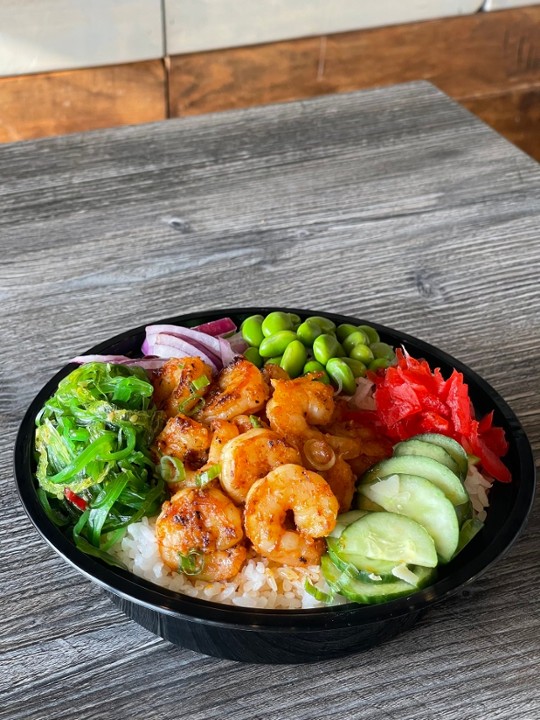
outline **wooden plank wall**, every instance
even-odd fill
[[[430,80],[528,153],[540,161],[540,5],[509,10],[253,46],[175,56],[159,60],[114,67],[0,79],[0,142],[82,130],[162,119],[303,98],[422,79]]]

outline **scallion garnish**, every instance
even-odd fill
[[[251,424],[253,428],[261,428],[262,424],[259,418],[255,415],[250,415],[249,417]]]
[[[186,556],[178,552],[179,562],[178,566],[179,568],[179,572],[192,576],[200,574],[203,570],[205,561],[204,559],[204,555],[201,551],[195,550],[191,550]]]
[[[306,577],[304,584],[304,590],[318,601],[328,604],[332,602],[334,598],[333,594],[328,593],[323,591],[318,588]]]
[[[217,477],[218,477],[221,472],[221,464],[215,464],[198,473],[195,478],[195,482],[197,487],[201,488],[205,486]]]
[[[185,469],[183,462],[174,456],[165,455],[160,458],[160,471],[162,479],[168,484],[179,483],[184,481],[186,476]]]
[[[192,390],[194,393],[199,391],[206,387],[210,384],[210,380],[206,376],[202,375],[201,377],[197,378],[190,383]]]

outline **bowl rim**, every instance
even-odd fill
[[[42,538],[62,557],[85,577],[123,599],[157,612],[192,622],[253,631],[279,631],[286,629],[318,630],[373,623],[423,610],[455,594],[474,581],[509,550],[524,528],[534,500],[536,481],[534,458],[529,441],[516,415],[489,383],[459,360],[423,340],[373,321],[336,313],[278,306],[247,306],[198,311],[172,316],[124,331],[87,349],[84,354],[99,354],[144,333],[145,327],[150,324],[197,324],[230,315],[238,323],[241,317],[278,311],[294,313],[302,317],[317,315],[326,317],[337,323],[370,324],[383,337],[391,338],[394,343],[413,348],[412,355],[416,357],[430,356],[435,358],[438,366],[452,367],[463,373],[466,383],[489,399],[488,403],[505,424],[508,440],[514,445],[519,464],[519,476],[512,480],[518,487],[513,507],[491,542],[478,553],[470,552],[479,546],[475,539],[461,555],[464,559],[451,573],[436,580],[433,584],[406,597],[374,605],[363,605],[352,603],[309,609],[258,609],[229,605],[187,596],[164,588],[82,553],[46,516],[38,500],[32,471],[35,418],[46,399],[53,394],[60,380],[77,366],[72,363],[66,364],[40,389],[28,407],[18,430],[14,454],[14,473],[17,493],[26,513]]]

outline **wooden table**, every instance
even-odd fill
[[[540,238],[540,177],[539,166],[428,84],[414,83],[398,87],[237,112],[0,147],[1,286],[3,329],[0,528],[2,544],[0,717],[8,719],[228,718],[251,720],[372,718],[473,720],[540,717],[540,575],[538,571],[540,524],[534,511],[527,530],[508,554],[462,595],[432,609],[413,630],[365,653],[317,664],[297,666],[252,666],[207,657],[168,644],[127,619],[100,590],[62,561],[39,537],[17,501],[11,467],[14,436],[25,409],[40,387],[67,359],[105,338],[148,321],[203,308],[275,304],[343,312],[371,319],[420,337],[465,361],[500,392],[520,418],[537,453],[540,448]]]

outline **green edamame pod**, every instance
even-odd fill
[[[254,364],[258,369],[262,368],[264,363],[263,359],[260,355],[256,347],[249,347],[244,353],[244,357]]]
[[[259,352],[263,358],[272,357],[279,355],[282,355],[289,343],[297,339],[296,333],[290,330],[281,330],[270,336],[264,338],[259,347]]]
[[[261,326],[264,319],[263,315],[254,315],[247,318],[244,321],[241,326],[241,333],[244,340],[252,347],[258,347],[264,338]]]
[[[307,320],[315,324],[319,325],[324,333],[330,333],[334,331],[336,327],[335,323],[331,320],[327,318],[320,316],[310,316]]]
[[[355,325],[349,324],[342,324],[337,327],[336,331],[336,335],[341,344],[347,336],[353,333],[358,331],[358,329]]]
[[[365,363],[359,360],[351,358],[342,358],[343,362],[345,362],[351,369],[355,378],[360,377],[364,377],[366,373],[367,367]]]
[[[375,371],[381,368],[385,369],[389,367],[391,363],[387,358],[376,358],[370,362],[368,366],[370,370]]]
[[[289,313],[289,317],[291,321],[294,330],[295,329],[302,323],[301,317],[294,313]]]
[[[349,354],[350,358],[355,360],[360,361],[365,364],[369,364],[374,358],[374,355],[370,347],[364,344],[358,344],[353,347]]]
[[[322,327],[316,323],[308,319],[299,326],[296,330],[298,337],[305,346],[310,347],[312,346],[316,338],[323,333]]]
[[[376,342],[380,340],[378,333],[375,329],[368,325],[360,325],[357,329],[365,333],[367,337],[370,344]]]
[[[317,361],[312,360],[307,362],[304,366],[302,374],[305,375],[313,372],[322,373],[322,376],[317,379],[326,384],[330,384],[330,378],[325,369],[323,365]]]
[[[300,340],[293,340],[288,345],[284,351],[280,365],[282,369],[286,371],[290,378],[296,378],[301,374],[305,363],[307,355],[306,350],[303,344]]]
[[[342,389],[345,394],[349,395],[353,395],[356,390],[355,378],[352,370],[346,362],[340,358],[330,358],[326,365],[326,370],[331,378],[338,387]]]
[[[343,349],[334,334],[324,333],[316,338],[313,344],[313,352],[315,359],[325,366],[330,359],[334,357],[338,357],[340,353],[344,353]]]
[[[356,345],[361,344],[367,345],[369,341],[366,335],[361,331],[357,330],[347,336],[346,336],[342,343],[343,347],[348,354],[350,354],[350,352]]]
[[[264,336],[269,337],[281,331],[289,330],[293,330],[293,323],[291,319],[291,314],[279,311],[276,311],[269,314],[263,319],[261,327]]]
[[[376,342],[370,344],[370,348],[373,353],[375,359],[383,358],[388,360],[393,361],[395,357],[394,351],[392,347],[386,343],[382,342]]]
[[[267,359],[263,359],[265,360],[264,365],[273,364],[280,365],[282,360],[282,356],[280,355],[281,356],[272,357]]]

